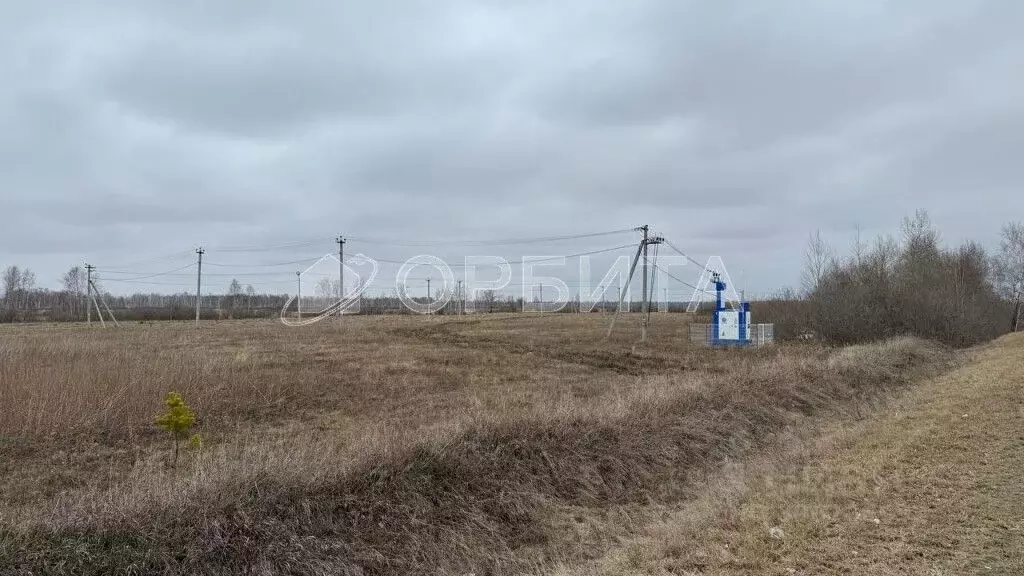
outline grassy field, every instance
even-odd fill
[[[270,322],[133,324],[120,330],[61,325],[0,327],[0,573],[488,574],[539,572],[588,565],[698,496],[708,479],[736,460],[755,456],[809,421],[866,415],[911,379],[941,372],[954,361],[951,351],[908,338],[836,351],[808,345],[725,351],[690,346],[685,315],[655,316],[649,343],[637,343],[639,317],[626,315],[610,341],[602,338],[607,319],[599,315],[490,315],[478,317],[350,317],[297,330]],[[186,451],[176,470],[169,465],[171,441],[151,423],[165,392],[179,390],[199,415],[203,447]]]
[[[644,574],[710,574],[733,575],[776,574],[853,574],[934,576],[975,574],[1024,575],[1024,396],[1024,334],[1012,334],[971,351],[969,360],[960,368],[914,386],[868,419],[836,418],[795,429],[755,457],[731,463],[709,477],[695,497],[667,511],[662,519],[645,527],[640,535],[620,541],[595,561],[555,569],[558,576]]]

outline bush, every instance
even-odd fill
[[[980,245],[969,241],[955,250],[939,247],[939,237],[925,212],[918,212],[915,217],[904,219],[902,243],[883,237],[876,240],[872,248],[864,249],[858,242],[853,256],[842,262],[833,259],[814,277],[806,299],[806,328],[825,340],[837,344],[856,343],[909,334],[955,346],[968,346],[997,337],[1007,330],[1012,304],[999,296],[990,281],[989,259]]]

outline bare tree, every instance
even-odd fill
[[[481,293],[481,300],[487,308],[487,312],[491,314],[494,310],[494,306],[496,301],[496,295],[494,290],[486,290]]]
[[[62,278],[62,282],[65,294],[67,313],[74,317],[78,316],[86,289],[87,277],[83,269],[78,266],[74,266],[65,273]]]
[[[9,266],[4,272],[0,282],[4,286],[3,299],[6,317],[13,320],[17,315],[17,311],[27,307],[36,283],[35,273],[28,269],[21,270],[16,266]]]
[[[0,321],[13,321],[15,314],[15,304],[16,292],[20,285],[20,281],[21,273],[19,267],[11,265],[5,269],[2,277],[3,295],[3,305],[0,309]]]
[[[808,240],[804,255],[804,267],[801,278],[801,285],[805,295],[810,295],[819,287],[823,279],[834,262],[834,253],[830,245],[823,238],[819,229],[811,234]]]
[[[77,295],[81,294],[85,291],[86,275],[82,268],[78,266],[74,266],[65,273],[62,278],[63,287],[66,292]]]
[[[36,276],[31,270],[26,268],[22,271],[19,284],[19,290],[26,293],[35,289],[36,285]]]
[[[322,278],[315,286],[315,291],[316,295],[325,298],[336,298],[340,293],[340,283],[338,279]]]
[[[910,272],[918,276],[929,271],[934,271],[939,257],[940,249],[939,245],[940,237],[926,210],[917,210],[913,217],[904,217],[901,226],[903,237],[903,252],[904,264],[908,267]]]
[[[827,258],[828,248],[817,234],[811,236],[806,254],[805,291],[812,290],[805,298],[809,326],[823,339],[839,343],[856,342],[908,333],[958,346],[967,346],[996,336],[1006,330],[1005,319],[1011,312],[1007,299],[996,294],[991,281],[990,261],[981,245],[969,242],[955,248],[939,246],[939,234],[924,211],[920,211],[903,221],[902,243],[886,236],[877,239],[870,250],[864,251],[860,242],[853,245],[851,257],[839,262]]]
[[[1003,226],[1000,249],[993,259],[992,264],[992,270],[993,282],[1001,296],[1014,300],[1014,308],[1010,324],[1011,330],[1016,331],[1019,323],[1021,293],[1024,289],[1024,223],[1018,222],[1011,222]]]
[[[13,265],[6,268],[2,277],[2,282],[4,290],[4,301],[10,305],[12,304],[16,293],[21,287],[21,271],[18,266]]]
[[[251,318],[252,312],[252,306],[256,296],[256,292],[253,286],[250,284],[246,286],[245,291],[246,301],[247,313]]]
[[[863,264],[864,257],[867,250],[867,246],[862,239],[862,228],[858,223],[855,227],[855,237],[852,245],[853,257],[855,265],[859,267]]]
[[[232,279],[228,289],[227,299],[228,318],[233,318],[235,309],[236,309],[239,300],[243,293],[243,287],[237,279]]]

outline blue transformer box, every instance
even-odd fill
[[[741,302],[738,309],[727,308],[724,303],[723,294],[727,285],[722,281],[719,274],[715,272],[713,276],[716,292],[716,305],[712,315],[712,324],[711,345],[715,347],[746,346],[752,343],[750,334],[751,316],[749,302]]]

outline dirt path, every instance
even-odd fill
[[[777,450],[751,462],[733,464],[709,480],[700,498],[671,513],[636,539],[622,543],[593,564],[558,568],[557,574],[848,574],[899,575],[1024,574],[1024,334],[1012,335],[972,352],[969,361],[961,368],[917,386],[869,418],[800,431],[781,441]]]

